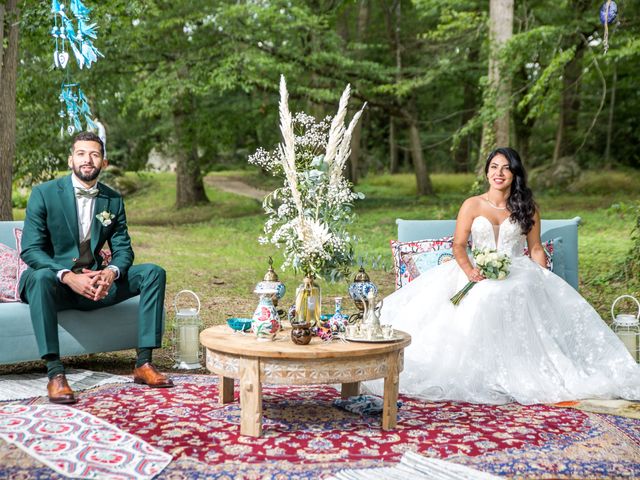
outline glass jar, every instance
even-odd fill
[[[295,306],[296,308],[295,323],[302,324],[309,324],[313,327],[319,325],[321,312],[321,292],[320,288],[314,281],[313,277],[307,276],[303,278],[303,283],[296,289],[296,301]]]

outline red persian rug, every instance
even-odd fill
[[[264,387],[264,435],[258,438],[239,436],[240,406],[236,403],[217,405],[217,382],[215,377],[204,375],[175,375],[176,387],[171,389],[152,389],[132,384],[107,385],[81,393],[76,408],[96,416],[172,455],[174,460],[157,478],[162,479],[300,478],[317,479],[342,469],[393,466],[408,451],[454,462],[497,475],[522,478],[640,478],[640,420],[541,405],[525,406],[515,404],[492,406],[445,402],[428,404],[402,395],[397,430],[381,431],[379,416],[362,417],[338,409],[331,404],[340,394],[332,388],[325,386],[297,387]],[[57,478],[54,472],[6,445],[0,445],[0,478]]]

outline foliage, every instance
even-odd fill
[[[164,149],[171,157],[191,152],[202,172],[240,166],[257,146],[277,143],[273,89],[280,72],[297,81],[290,94],[297,107],[321,119],[337,99],[337,87],[351,82],[355,101],[370,103],[360,131],[360,173],[379,172],[389,168],[390,118],[393,122],[400,171],[412,172],[406,113],[414,116],[430,172],[445,172],[460,168],[469,171],[476,164],[480,126],[498,115],[486,83],[488,3],[475,0],[402,0],[395,2],[338,2],[290,0],[242,2],[228,1],[107,0],[93,3],[92,18],[100,25],[97,46],[106,58],[78,76],[90,97],[92,112],[107,126],[109,162],[131,171],[143,169],[152,148]],[[602,28],[597,19],[597,5],[576,16],[575,0],[516,3],[514,36],[503,54],[504,69],[513,86],[511,112],[518,150],[523,148],[527,166],[547,164],[552,156],[559,117],[563,67],[571,60],[579,40],[585,48],[579,96],[579,119],[574,134],[581,146],[575,157],[583,169],[607,165],[639,168],[640,102],[637,96],[637,61],[640,54],[640,3],[621,2],[618,23],[610,25],[609,53],[602,53]],[[58,82],[52,74],[51,18],[47,2],[22,2],[18,91],[18,142],[14,176],[24,184],[39,182],[65,166],[69,139],[58,137]],[[454,153],[464,147],[462,166],[454,162]],[[615,96],[610,125],[608,112],[614,88]],[[607,143],[611,154],[604,158]]]

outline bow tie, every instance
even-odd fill
[[[87,189],[77,188],[76,186],[75,191],[75,196],[78,198],[93,198],[97,196],[99,192],[98,188],[94,187]]]

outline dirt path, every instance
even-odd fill
[[[206,176],[205,179],[205,183],[220,190],[252,198],[262,202],[264,198],[269,192],[264,190],[257,189],[245,183],[238,178],[230,177]]]

